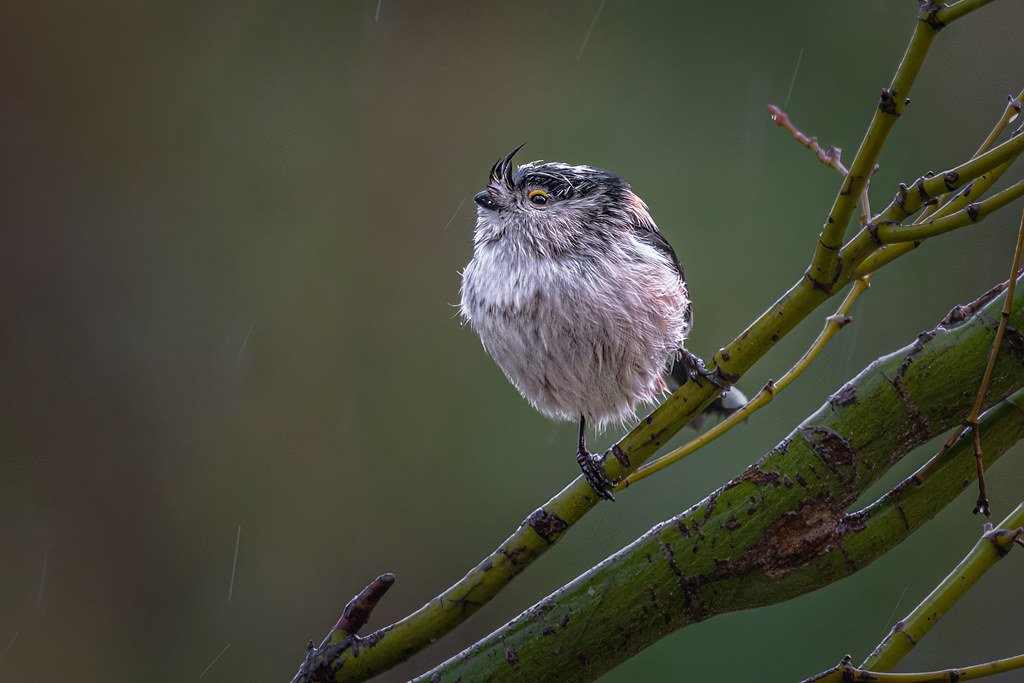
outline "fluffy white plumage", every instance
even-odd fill
[[[599,168],[553,163],[530,163],[511,171],[511,155],[494,167],[488,189],[477,195],[478,211],[473,258],[463,273],[461,311],[508,379],[537,410],[556,420],[584,419],[598,428],[633,416],[639,405],[652,402],[665,389],[665,374],[681,350],[693,319],[685,281],[673,251],[658,231],[644,204],[623,179]]]

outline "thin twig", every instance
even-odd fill
[[[979,147],[975,155],[975,157],[989,150],[1004,129],[1020,115],[1024,101],[1024,90],[1015,98],[1012,95],[1008,97],[1008,101],[1004,112],[999,121],[986,139]]]
[[[919,233],[921,239],[964,226],[974,221],[970,213],[965,213],[945,223],[939,221],[967,207],[972,198],[983,195],[1002,175],[1017,157],[1012,157],[973,179],[964,189],[934,197],[912,224],[918,226],[925,224],[934,226],[930,230]],[[903,233],[909,238],[896,244],[884,244],[876,249],[871,255],[863,259],[854,272],[854,277],[860,277],[873,272],[920,246],[920,241],[909,237],[909,233]],[[972,160],[989,151],[1006,126],[1018,117],[1024,98],[1024,90],[1015,99],[1011,95],[1000,119],[972,157]],[[892,219],[894,206],[890,205],[876,220],[876,225]],[[948,172],[942,175],[953,179],[952,173]],[[857,239],[863,239],[867,233],[862,232]],[[1003,195],[1008,201],[1014,198],[1009,195]],[[1021,134],[1019,128],[1013,135]],[[994,208],[993,203],[985,208]],[[939,222],[939,229],[934,227]]]
[[[1009,95],[1003,114],[972,157],[975,158],[989,150],[1008,125],[1016,119],[1021,110],[1022,102],[1024,102],[1024,90],[1015,98]],[[925,211],[913,222],[921,223],[940,210],[953,195],[952,193],[939,197],[935,203],[925,207]],[[1006,165],[1000,168],[996,178],[1010,165]],[[976,196],[982,194],[985,189],[977,188]]]
[[[842,163],[841,158],[842,150],[834,145],[830,145],[827,150],[821,147],[816,136],[807,136],[792,123],[786,112],[774,105],[768,105],[771,120],[779,126],[790,132],[797,141],[812,151],[822,163],[836,170],[845,178],[848,174],[848,170]],[[865,182],[860,195],[861,212],[860,221],[862,226],[866,225],[871,215],[870,208],[869,194],[870,176]],[[879,169],[877,163],[872,170],[871,176]]]
[[[922,7],[922,21],[931,23],[938,28],[942,28],[956,20],[992,2],[992,0],[961,0],[947,5],[943,3],[936,3],[929,0],[920,0]]]
[[[928,203],[933,202],[941,195],[954,191],[1005,162],[1011,161],[1024,152],[1024,135],[1016,134],[1010,139],[994,148],[963,163],[941,174],[929,175],[918,178],[911,186],[901,185],[896,197],[878,218],[885,220],[901,220],[916,213]]]
[[[1019,270],[1022,253],[1024,249],[1024,215],[1023,213],[1018,233],[1018,238],[1013,259],[1006,296],[999,323],[988,360],[973,408],[967,420],[974,434],[975,454],[978,474],[979,496],[974,513],[982,512],[987,518],[990,514],[989,502],[986,494],[978,418],[1001,344],[1009,319],[1016,281],[1016,275]]]
[[[821,147],[816,136],[808,136],[798,129],[791,121],[786,112],[774,105],[767,105],[771,120],[777,125],[789,131],[797,141],[815,153],[819,160],[825,165],[835,169],[845,178],[848,174],[848,170],[841,162],[841,149],[835,146],[830,146],[827,150]]]
[[[839,280],[849,270],[851,276],[860,276],[871,272],[916,248],[918,242],[912,239],[896,247],[882,245],[877,233],[881,229],[884,235],[898,229],[908,231],[917,230],[920,226],[914,225],[902,226],[903,221],[947,192],[963,189],[957,196],[936,212],[928,228],[921,228],[921,234],[927,236],[931,230],[943,232],[973,223],[975,210],[966,205],[968,197],[978,195],[990,186],[1017,156],[1024,152],[1024,134],[1018,133],[1006,142],[983,154],[940,174],[926,174],[910,185],[900,184],[896,198],[847,244],[841,250],[843,268]],[[1019,196],[1022,187],[1014,186],[985,201],[997,200],[991,204],[977,203],[978,218],[981,211],[1003,205]],[[962,208],[964,212],[951,219],[950,214]],[[902,232],[902,236],[910,236],[911,232]]]

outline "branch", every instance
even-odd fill
[[[965,207],[972,198],[983,195],[1002,175],[1017,157],[1013,157],[979,176],[950,198],[951,193],[938,198],[936,203],[928,205],[912,225],[919,225],[930,219],[937,221]],[[855,269],[853,278],[862,277],[875,271],[918,247],[921,242],[913,241],[894,244],[883,244],[861,261]],[[1011,96],[1001,118],[972,158],[976,158],[988,150],[1008,123],[1015,119],[1019,113],[1024,95],[1024,90],[1015,99]],[[871,233],[863,231],[852,242],[864,241],[863,248],[870,249],[866,242]],[[872,225],[879,226],[888,218],[881,214]]]
[[[963,189],[956,199],[935,213],[935,223],[961,206],[961,197],[976,196],[989,187],[1018,155],[1024,152],[1024,135],[1017,134],[1006,142],[942,174],[923,176],[913,183],[914,191],[902,184],[892,203],[838,252],[838,271],[827,285],[815,279],[810,269],[803,279],[795,284],[767,311],[734,341],[715,356],[720,376],[733,383],[800,321],[826,299],[846,286],[851,281],[890,263],[913,249],[917,244],[883,245],[875,235],[880,226],[888,221],[898,222],[915,213],[943,193]],[[986,201],[985,208],[988,212],[1002,206],[1018,196],[1022,188],[1015,185]],[[967,207],[962,214],[955,214],[946,227],[965,220],[964,225],[971,223],[973,210]],[[973,186],[963,187],[973,181]]]
[[[767,105],[772,122],[790,132],[798,142],[812,151],[823,164],[836,170],[845,178],[849,170],[842,164],[841,157],[842,150],[831,144],[827,150],[821,147],[816,136],[808,136],[794,126],[790,120],[786,112],[774,105]]]
[[[975,472],[970,438],[962,441],[927,479],[863,511],[846,514],[846,508],[901,457],[958,422],[975,397],[961,387],[976,385],[988,355],[1001,302],[993,300],[979,314],[953,326],[942,325],[919,336],[914,343],[870,365],[760,461],[695,506],[661,524],[472,647],[417,680],[548,680],[555,670],[560,680],[590,680],[672,631],[723,612],[775,603],[808,592],[855,572],[892,548],[956,497]],[[981,419],[987,463],[994,462],[1009,445],[1024,437],[1024,411],[1004,400]],[[1017,338],[999,358],[988,397],[1003,397],[1024,386],[1024,338]],[[1015,296],[1011,326],[1024,325],[1024,292]]]
[[[986,4],[989,0],[964,0],[948,6],[928,0],[921,0],[916,27],[908,47],[889,87],[882,90],[876,111],[841,187],[821,233],[807,277],[816,286],[831,289],[835,283],[839,262],[839,249],[843,243],[847,227],[853,214],[856,203],[877,161],[889,133],[904,110],[913,84],[922,66],[934,36],[947,25]]]
[[[882,225],[877,227],[876,236],[880,245],[904,242],[919,241],[976,223],[990,213],[1024,195],[1024,179],[983,201],[969,204],[963,209],[952,214],[906,226],[896,225]]]
[[[888,635],[862,664],[860,668],[876,671],[890,671],[927,633],[987,570],[1003,558],[1021,537],[1024,520],[1024,502],[995,528],[990,527],[961,562],[907,617],[897,622]],[[1016,392],[1013,400],[1019,402],[1023,392]]]
[[[813,152],[822,163],[838,171],[845,179],[848,174],[848,170],[842,163],[841,158],[842,150],[831,144],[827,150],[821,148],[816,136],[808,136],[794,126],[786,113],[774,105],[768,105],[771,120],[779,126],[790,132],[796,140]],[[860,195],[860,202],[862,206],[862,211],[860,219],[862,225],[866,224],[870,216],[869,186],[870,177],[864,183]],[[872,174],[878,170],[879,165],[875,164]]]
[[[1024,90],[1015,98],[1010,95],[1003,115],[984,142],[980,146],[975,156],[979,155],[990,149],[1007,125],[1013,121],[1020,115],[1024,101]]]
[[[893,674],[856,668],[851,665],[851,658],[847,655],[840,664],[828,671],[805,680],[801,683],[941,683],[976,679],[1024,667],[1024,654],[1018,656],[971,666],[937,671],[914,673],[903,673]]]
[[[895,199],[842,249],[842,268],[838,281],[843,284],[850,278],[868,274],[908,253],[918,246],[917,240],[896,244],[883,244],[877,233],[884,227],[900,224],[927,204],[936,203],[944,192],[961,191],[931,216],[934,225],[949,217],[963,207],[964,213],[953,218],[943,232],[972,223],[971,214],[978,210],[967,203],[970,197],[977,197],[989,188],[1024,150],[1024,137],[1018,129],[1010,140],[989,151],[939,175],[929,174],[918,178],[912,185],[916,191],[910,191],[907,185],[901,184]],[[999,200],[986,206],[988,211],[1004,205],[1018,196],[1018,184],[985,201]]]
[[[993,0],[961,0],[952,4],[936,3],[926,0],[919,0],[922,7],[922,15],[927,11],[926,18],[921,20],[934,24],[937,28],[941,28],[975,10],[986,5]]]
[[[994,148],[956,167],[938,175],[932,174],[919,178],[913,184],[913,191],[905,185],[901,185],[893,202],[877,217],[875,222],[902,220],[918,211],[926,204],[934,200],[944,193],[955,191],[976,178],[1006,162],[1011,162],[1024,151],[1024,138],[1018,129],[1010,139]]]

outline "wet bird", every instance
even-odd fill
[[[614,500],[600,457],[586,450],[586,424],[602,428],[610,423],[624,421],[667,389],[674,363],[677,381],[715,379],[702,361],[683,346],[694,320],[684,272],[671,245],[659,231],[646,206],[623,178],[600,168],[554,162],[532,162],[513,168],[515,149],[492,167],[487,188],[476,195],[477,213],[473,257],[462,273],[461,312],[509,380],[538,411],[555,420],[579,420],[578,462],[586,478],[600,498]]]

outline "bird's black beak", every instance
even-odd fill
[[[474,200],[479,206],[489,210],[496,210],[498,207],[492,196],[488,190],[484,190],[475,195]]]

